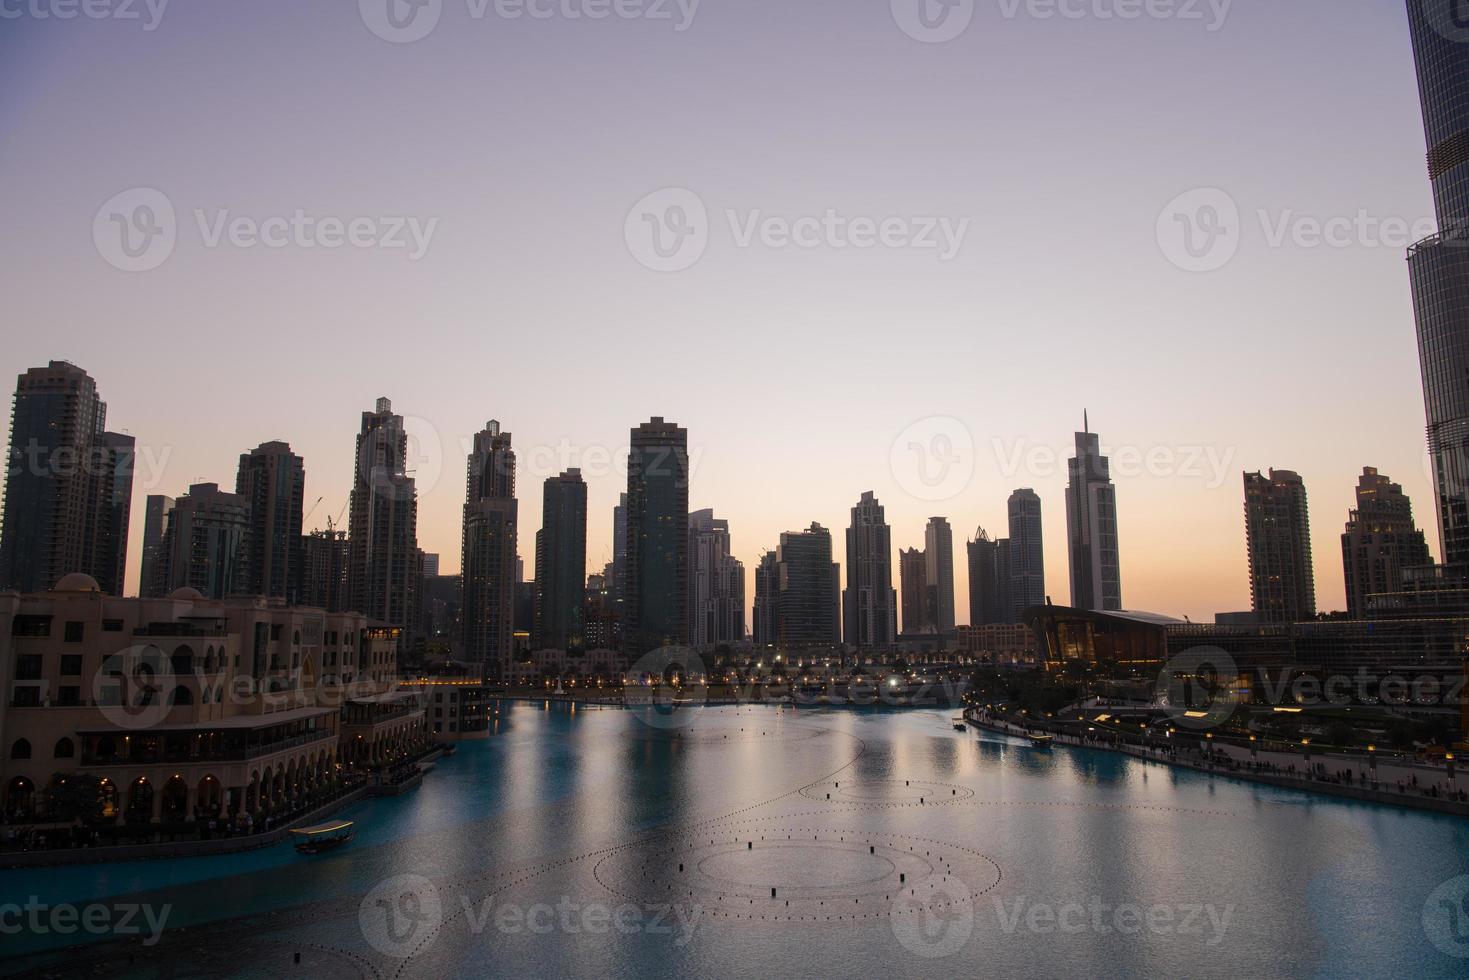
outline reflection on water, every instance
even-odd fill
[[[201,927],[166,935],[155,956],[189,958],[203,935],[243,964],[289,949],[353,952],[316,968],[325,975],[342,963],[383,976],[503,975],[714,976],[930,974],[1275,976],[1368,974],[1460,977],[1463,966],[1428,941],[1422,925],[1424,900],[1438,885],[1469,870],[1469,835],[1462,820],[1255,786],[1092,750],[1036,749],[1015,740],[952,731],[947,711],[756,708],[702,708],[674,727],[651,727],[629,712],[532,703],[503,703],[493,737],[460,745],[412,795],[360,803],[342,815],[358,822],[358,839],[345,850],[305,859],[286,845],[217,858],[0,872],[0,893],[53,904],[109,898],[172,905],[170,926]],[[428,883],[440,908],[438,928],[414,937],[413,956],[383,955],[366,933],[364,896],[403,875]],[[604,910],[660,905],[698,911],[692,936],[595,926]],[[84,938],[25,934],[5,937],[6,954],[35,951]],[[538,905],[562,909],[549,933],[506,925]],[[892,916],[905,890],[930,905],[931,918]]]

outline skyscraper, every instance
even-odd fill
[[[1306,490],[1300,476],[1294,472],[1270,470],[1267,477],[1258,472],[1244,474],[1246,529],[1253,611],[1260,622],[1290,624],[1312,619],[1317,615]]]
[[[301,457],[293,453],[287,443],[275,441],[265,443],[240,457],[235,492],[249,501],[250,523],[241,591],[298,602],[299,571],[305,486],[304,463]]]
[[[1120,564],[1115,493],[1109,474],[1109,459],[1100,453],[1098,437],[1084,424],[1084,431],[1075,434],[1075,456],[1068,462],[1067,516],[1072,607],[1091,610],[1122,610]]]
[[[413,619],[414,585],[418,567],[416,485],[405,472],[408,440],[402,417],[393,413],[389,398],[378,398],[374,411],[362,413],[360,431],[357,437],[354,482],[350,497],[349,536],[349,607],[380,623],[408,629]]]
[[[1427,421],[1427,442],[1433,467],[1442,559],[1447,566],[1469,566],[1469,383],[1469,263],[1469,117],[1469,45],[1465,45],[1462,5],[1451,0],[1409,0],[1407,5],[1428,148],[1428,174],[1432,185],[1439,233],[1412,246],[1408,254]]]
[[[665,646],[686,644],[688,636],[688,507],[689,479],[686,430],[657,416],[632,431],[628,465],[627,526],[626,640],[630,653],[637,655]]]
[[[896,595],[892,581],[892,552],[890,528],[885,520],[885,512],[872,491],[863,493],[858,503],[851,511],[851,523],[847,531],[847,587],[842,597],[845,620],[845,643],[863,649],[888,649],[894,644],[896,637]]]
[[[731,555],[731,542],[728,521],[715,518],[712,510],[706,509],[689,514],[689,585],[690,645],[699,648],[742,642],[745,638],[744,612],[745,606],[744,565]]]
[[[95,575],[104,594],[122,595],[125,588],[128,539],[136,448],[133,436],[105,432],[98,450],[99,470],[97,481],[100,496],[95,527]]]
[[[503,678],[509,675],[514,638],[517,586],[520,576],[517,570],[518,505],[515,495],[515,459],[510,432],[502,432],[499,422],[492,420],[474,438],[472,450],[468,457],[462,543],[462,625],[466,658],[480,668],[482,676]]]
[[[978,527],[974,539],[967,543],[969,583],[969,617],[972,627],[1002,623],[1007,621],[1000,605],[997,577],[997,547],[983,527]]]
[[[782,533],[777,554],[777,592],[775,601],[776,643],[783,650],[834,646],[841,642],[839,623],[837,590],[840,580],[838,567],[832,560],[832,540],[829,530],[814,522],[806,531]]]
[[[162,591],[166,594],[180,588],[194,588],[206,598],[219,599],[246,591],[243,572],[248,566],[248,551],[250,528],[250,505],[246,497],[222,491],[216,483],[190,485],[187,493],[177,498],[167,517],[162,546],[164,566]]]
[[[151,494],[146,497],[140,573],[139,594],[145,598],[157,598],[166,594],[164,539],[167,517],[175,502],[173,497]]]
[[[350,559],[350,549],[346,532],[332,528],[328,520],[329,528],[303,536],[301,544],[301,572],[298,590],[300,604],[332,612],[345,612],[348,600],[348,567]]]
[[[1370,466],[1363,470],[1356,491],[1357,507],[1351,511],[1342,539],[1344,573],[1349,614],[1355,619],[1367,618],[1369,596],[1399,592],[1403,587],[1403,569],[1431,565],[1431,559],[1424,534],[1414,524],[1411,501],[1400,486]]]
[[[927,561],[924,551],[914,548],[899,551],[899,564],[902,618],[901,623],[903,636],[932,632],[932,618],[930,614],[930,589],[927,574]]]
[[[926,575],[930,597],[929,601],[930,617],[934,629],[941,634],[948,635],[954,632],[956,623],[954,577],[953,544],[952,529],[944,517],[932,517],[926,528],[925,541]]]
[[[124,558],[126,552],[135,445],[132,437],[105,432],[106,406],[99,396],[94,380],[82,369],[65,361],[52,361],[45,367],[32,368],[18,377],[14,399],[3,520],[0,530],[0,587],[30,592],[49,588],[67,573],[82,572],[94,577],[105,594],[121,595],[125,585]]]
[[[1014,490],[1008,501],[1009,536],[1008,543],[1002,542],[1001,553],[1008,583],[1007,606],[1007,622],[1020,622],[1025,609],[1045,603],[1045,584],[1041,505],[1040,497],[1031,488]]]
[[[535,648],[578,651],[585,649],[584,609],[586,594],[586,573],[587,486],[579,469],[569,469],[558,476],[546,479],[543,490],[543,525],[536,538]]]
[[[779,640],[777,604],[779,593],[779,564],[777,551],[767,551],[762,554],[755,575],[756,581],[752,623],[753,641],[758,646],[774,646]]]

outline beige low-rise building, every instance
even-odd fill
[[[253,822],[321,797],[352,776],[418,754],[428,743],[424,712],[414,698],[395,695],[397,630],[375,627],[358,613],[333,613],[250,597],[209,600],[187,587],[158,600],[104,596],[90,576],[73,574],[39,594],[0,593],[0,803],[9,823],[75,817],[56,810],[70,779],[89,787],[98,779],[94,813],[88,788],[81,815],[91,821],[165,825],[206,818],[250,815]]]

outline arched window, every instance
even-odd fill
[[[13,760],[28,760],[32,758],[32,748],[30,742],[24,738],[20,738],[14,742],[11,750],[10,757]]]
[[[187,686],[180,684],[175,687],[173,694],[172,704],[177,705],[189,705],[193,704],[193,694]]]
[[[61,759],[67,759],[74,758],[75,754],[75,746],[72,740],[67,737],[63,737],[56,742],[53,754],[54,758]]]

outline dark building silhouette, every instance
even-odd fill
[[[329,528],[323,531],[315,531],[301,538],[299,595],[301,605],[337,612],[348,611],[348,569],[350,550],[346,532]]]
[[[354,482],[350,497],[349,536],[349,608],[378,623],[403,629],[405,633],[417,627],[415,585],[418,575],[416,483],[405,473],[408,440],[402,417],[393,413],[388,398],[379,398],[373,411],[362,413],[360,431],[357,437]]]
[[[814,522],[806,531],[782,533],[776,557],[775,644],[783,650],[836,646],[840,643],[839,568],[832,560],[832,541],[830,531]]]
[[[901,597],[902,631],[905,636],[933,632],[933,620],[931,614],[931,599],[925,552],[914,548],[899,551],[899,572]]]
[[[686,430],[657,416],[632,431],[628,466],[627,515],[627,576],[625,600],[626,640],[630,654],[638,655],[666,646],[686,644],[688,636],[688,505],[689,479]]]
[[[1045,582],[1041,500],[1033,489],[1023,488],[1014,491],[1008,500],[1009,536],[1001,551],[1005,571],[1007,618],[1008,622],[1022,622],[1025,609],[1045,604]]]
[[[187,493],[177,498],[168,514],[162,542],[164,594],[183,588],[192,588],[211,600],[249,592],[245,585],[251,516],[248,498],[223,491],[215,483],[192,484]]]
[[[1431,565],[1431,559],[1424,533],[1415,526],[1411,502],[1400,485],[1392,482],[1372,467],[1366,467],[1356,489],[1356,508],[1351,511],[1342,538],[1344,575],[1349,616],[1355,619],[1367,618],[1371,596],[1400,592],[1403,588],[1404,570]]]
[[[969,586],[969,614],[971,626],[984,626],[1007,622],[1000,600],[998,585],[997,545],[990,538],[984,527],[979,527],[973,540],[967,543]]]
[[[857,505],[852,508],[850,525],[847,531],[847,586],[842,598],[845,626],[845,644],[861,649],[884,650],[893,647],[896,637],[896,593],[893,587],[891,530],[885,519],[885,511],[873,492],[863,492]]]
[[[1258,621],[1266,624],[1295,623],[1315,618],[1316,607],[1306,488],[1299,475],[1290,471],[1271,469],[1268,474],[1246,473],[1244,478],[1246,529],[1253,611]]]
[[[45,367],[32,368],[18,377],[13,406],[3,522],[0,532],[0,587],[32,592],[48,589],[66,575],[77,571],[93,576],[104,594],[121,595],[125,587],[125,567],[135,448],[133,437],[106,432],[106,404],[100,399],[95,382],[83,369],[64,361],[52,361]]]
[[[299,571],[305,485],[304,462],[284,441],[266,442],[240,457],[235,493],[245,498],[250,506],[250,521],[242,590],[253,594],[286,599],[294,603],[299,600]]]
[[[462,624],[466,659],[480,669],[482,676],[503,678],[509,676],[514,639],[518,584],[518,508],[515,492],[515,456],[510,432],[502,432],[499,422],[492,420],[474,438],[473,447],[467,461],[466,500],[464,507],[462,554]]]
[[[543,491],[543,525],[536,538],[535,648],[577,651],[585,648],[584,608],[586,597],[586,573],[587,486],[579,469],[572,469],[545,481]]]

